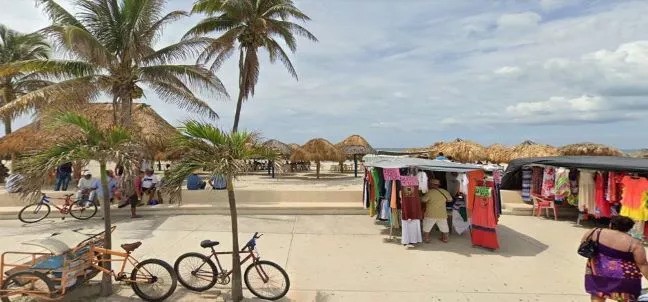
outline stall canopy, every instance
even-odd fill
[[[395,168],[416,167],[423,170],[427,170],[445,172],[465,172],[482,169],[482,167],[478,165],[465,164],[448,161],[423,159],[406,157],[384,156],[380,155],[376,156],[364,156],[364,166],[368,167],[389,168]]]
[[[500,188],[510,190],[517,190],[521,189],[521,171],[524,166],[535,165],[544,165],[569,168],[588,169],[602,171],[614,171],[640,173],[648,173],[648,159],[633,158],[627,157],[601,156],[559,156],[557,157],[540,157],[516,159],[510,162],[504,174]]]

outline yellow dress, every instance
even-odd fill
[[[642,193],[641,198],[641,204],[639,208],[634,209],[627,207],[622,206],[621,210],[620,215],[628,217],[636,221],[648,221],[648,191]]]

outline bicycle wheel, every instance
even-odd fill
[[[131,274],[131,286],[134,292],[142,299],[146,301],[162,301],[172,295],[177,286],[177,278],[171,266],[167,263],[158,259],[147,259],[137,264]]]
[[[178,280],[184,287],[194,291],[201,292],[209,289],[213,287],[217,280],[218,270],[214,263],[205,255],[198,253],[187,253],[180,256],[176,261],[174,265],[174,270],[178,278]]]
[[[260,260],[247,267],[244,274],[244,281],[249,290],[256,296],[262,299],[271,300],[276,300],[285,296],[289,290],[290,284],[288,274],[279,265],[269,261]]]
[[[33,298],[39,297],[48,300],[52,298],[55,290],[53,282],[50,278],[39,272],[22,271],[10,275],[4,281],[0,289],[0,295],[4,296],[1,299],[2,302],[20,301],[24,300],[24,296],[35,297]]]
[[[44,203],[36,203],[25,206],[19,213],[18,216],[19,220],[25,223],[35,223],[41,221],[49,215],[51,210],[49,205]]]
[[[91,218],[95,216],[97,212],[97,205],[93,202],[89,200],[76,200],[69,209],[69,212],[71,216],[79,220],[86,220]]]

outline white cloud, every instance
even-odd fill
[[[492,71],[497,75],[510,76],[514,76],[519,75],[522,73],[522,69],[520,67],[516,66],[505,66]]]
[[[506,107],[506,112],[512,116],[523,117],[542,115],[554,116],[559,115],[568,115],[566,116],[600,112],[608,107],[603,98],[596,96],[584,96],[570,99],[563,97],[552,97],[549,99],[544,101],[530,102],[522,102]]]
[[[542,18],[539,14],[532,12],[522,12],[524,13],[504,14],[498,18],[497,23],[498,29],[507,31],[510,30],[524,30],[537,27]]]
[[[540,5],[543,10],[550,11],[558,9],[567,6],[576,4],[581,1],[579,0],[540,0]]]

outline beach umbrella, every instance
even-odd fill
[[[499,164],[502,163],[507,163],[511,160],[512,152],[512,148],[505,146],[501,144],[494,144],[486,147],[486,152],[487,158],[490,162]]]
[[[561,155],[582,156],[622,156],[624,155],[620,150],[613,147],[608,146],[600,144],[590,143],[578,143],[576,144],[571,144],[563,146],[559,150]]]
[[[461,162],[467,162],[471,163],[484,160],[487,158],[486,153],[486,148],[475,142],[458,138],[450,142],[438,142],[434,144],[429,148],[433,153],[431,157],[435,157],[437,153],[442,153],[446,156],[450,156],[455,160]]]
[[[291,154],[291,161],[315,161],[316,165],[316,173],[318,180],[320,176],[320,167],[322,161],[339,161],[344,159],[344,154],[330,142],[321,138],[317,138],[309,141],[304,145]]]
[[[354,173],[355,177],[358,177],[358,163],[357,159],[358,155],[375,154],[376,152],[374,148],[368,143],[366,139],[358,135],[352,135],[347,138],[336,145],[345,155],[353,157],[354,165]]]
[[[548,145],[543,144],[539,144],[529,140],[527,140],[514,147],[512,151],[511,159],[524,158],[535,157],[556,156],[560,155],[558,148]]]
[[[282,156],[283,157],[288,157],[291,155],[292,151],[291,147],[288,145],[280,141],[273,139],[267,141],[262,144],[263,146],[272,150],[276,152]],[[273,163],[268,165],[268,169],[272,171],[272,178],[274,178],[275,177],[274,164],[272,161],[269,163]]]

